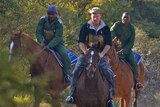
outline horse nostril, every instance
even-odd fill
[[[91,74],[91,78],[95,77],[94,76],[94,74]]]
[[[88,78],[92,79],[94,76],[93,70],[89,70],[87,74]]]

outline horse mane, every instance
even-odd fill
[[[25,32],[21,32],[21,34],[20,35],[25,38],[31,40],[31,42],[35,42],[36,44],[41,46],[39,43],[34,40],[32,36],[31,36]]]

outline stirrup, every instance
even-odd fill
[[[135,89],[138,90],[139,89],[143,89],[143,85],[140,83],[136,83]]]
[[[68,96],[66,99],[66,103],[70,104],[74,104],[74,98],[72,96]]]

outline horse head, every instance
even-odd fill
[[[18,32],[13,33],[12,31],[10,34],[9,50],[9,61],[11,61],[11,58],[12,56],[23,57],[25,53],[25,57],[30,58],[28,59],[32,59],[31,56],[35,57],[41,53],[45,50],[45,51],[49,51],[49,49],[45,47],[34,41],[34,39],[29,35],[23,32],[18,31]]]
[[[108,59],[111,60],[113,59],[113,60],[117,58],[117,53],[116,49],[117,45],[117,39],[116,38],[112,40],[112,45],[106,55],[110,58]]]
[[[93,47],[92,46],[89,50],[89,51],[86,55],[87,66],[86,66],[85,70],[88,78],[92,79],[94,77],[95,73],[98,68],[99,61],[99,57],[97,48]]]
[[[99,54],[99,50],[93,46],[94,47],[89,48],[89,50],[85,57],[86,59],[87,64],[84,71],[83,71],[81,76],[80,77],[76,87],[77,91],[76,100],[76,105],[79,107],[105,107],[108,94],[108,84],[106,82],[108,81],[104,81],[103,76],[101,74],[99,67],[99,63],[100,59]]]
[[[11,58],[12,55],[17,56],[22,56],[22,41],[21,43],[22,35],[21,37],[22,32],[17,32],[15,33],[11,32],[10,35],[9,49],[9,60],[10,62]]]
[[[116,36],[112,41],[112,45],[114,46],[116,51],[120,51],[122,48],[122,43]]]

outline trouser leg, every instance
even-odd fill
[[[84,68],[86,63],[85,57],[82,53],[79,57],[75,67],[73,71],[73,75],[72,80],[70,86],[70,94],[71,96],[75,96],[76,86],[76,82],[77,84],[78,77],[80,73]]]
[[[127,57],[126,59],[129,64],[131,65],[133,73],[135,77],[138,77],[138,67],[136,62],[132,53],[130,53]]]
[[[101,58],[100,61],[100,68],[105,76],[107,80],[109,83],[109,98],[113,98],[112,97],[114,94],[114,75],[113,71],[112,71],[110,66],[108,62],[103,58]]]
[[[58,53],[59,53],[62,58],[62,62],[64,65],[64,67],[63,68],[66,75],[70,74],[71,66],[71,61],[67,53],[65,46],[61,45],[60,45],[56,48],[55,48]]]
[[[126,59],[128,63],[129,63],[132,68],[132,70],[134,77],[135,84],[134,88],[138,82],[138,66],[136,62],[132,53],[130,53],[127,57]]]

